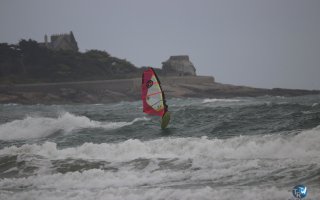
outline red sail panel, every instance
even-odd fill
[[[149,68],[143,72],[142,79],[142,85],[141,89],[142,93],[141,95],[143,103],[143,112],[147,113],[147,114],[160,116],[162,117],[166,111],[167,105],[166,107],[164,95],[160,85],[160,82],[157,76],[152,68]]]

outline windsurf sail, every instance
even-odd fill
[[[143,72],[142,79],[142,93],[141,95],[143,103],[143,112],[152,115],[160,116],[163,117],[163,116],[167,111],[168,106],[166,104],[165,97],[162,89],[160,83],[159,79],[156,74],[152,67],[149,68]]]

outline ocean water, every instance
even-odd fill
[[[123,102],[111,104],[57,105],[30,105],[8,104],[0,105],[0,199],[27,199],[53,199],[63,200],[114,199],[120,200],[171,199],[217,199],[221,200],[228,199],[293,199],[292,189],[295,185],[304,184],[308,189],[307,199],[320,199],[320,96],[284,97],[273,97],[266,96],[255,98],[207,99],[188,98],[167,100],[172,116],[172,120],[167,129],[161,131],[159,118],[142,113],[141,102]]]

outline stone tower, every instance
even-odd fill
[[[46,33],[44,37],[45,46],[48,46],[48,37]]]
[[[165,75],[174,76],[196,76],[196,70],[193,64],[190,62],[189,57],[190,56],[184,55],[180,55],[178,56],[170,56],[170,58],[166,61],[162,63],[162,70]]]
[[[75,51],[79,51],[78,46],[72,31],[71,30],[69,34],[59,34],[51,35],[50,40],[51,38],[51,42],[48,42],[47,35],[45,35],[45,46],[48,48],[55,50],[64,50]]]

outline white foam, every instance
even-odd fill
[[[85,200],[89,199],[102,200],[150,200],[150,199],[157,200],[161,200],[165,199],[170,200],[191,200],[195,199],[202,200],[213,200],[211,199],[228,200],[232,199],[235,200],[262,200],[285,199],[290,199],[293,197],[291,192],[286,189],[279,189],[275,187],[259,188],[256,187],[252,188],[229,188],[225,189],[217,188],[205,187],[198,189],[181,189],[159,188],[99,188],[98,186],[96,189],[94,184],[90,188],[77,188],[71,187],[58,189],[56,190],[51,188],[46,190],[35,190],[11,193],[6,193],[0,194],[0,198],[4,200],[10,199],[11,200],[26,199],[64,200],[66,199],[71,200]],[[307,195],[313,197],[317,195]]]
[[[279,188],[271,186],[291,182],[291,175],[293,168],[307,165],[309,171],[311,166],[317,166],[320,161],[320,127],[309,130],[304,131],[297,135],[240,136],[228,139],[188,138],[163,138],[150,141],[130,140],[119,143],[111,143],[97,144],[87,143],[77,147],[58,149],[55,143],[47,142],[41,145],[24,145],[20,147],[11,146],[0,150],[0,155],[12,155],[35,157],[50,161],[57,159],[82,159],[92,161],[101,160],[110,162],[111,167],[116,167],[116,171],[99,169],[62,173],[46,172],[23,178],[0,179],[0,199],[22,199],[26,196],[31,199],[139,199],[259,199],[288,199],[292,197],[291,190],[294,185]],[[159,169],[161,160],[172,160],[174,166],[190,161],[192,167],[178,170],[172,168]],[[149,162],[145,168],[139,170],[126,162],[141,158],[146,158]],[[281,178],[275,183],[273,179],[266,180],[266,176],[276,171],[284,171],[290,174],[277,174]],[[245,186],[247,181],[255,181],[259,181],[249,186]],[[40,166],[45,166],[47,162],[42,162]],[[46,169],[53,167],[47,163]],[[20,192],[19,188],[26,188]],[[212,188],[207,186],[213,184]]]
[[[92,199],[127,199],[131,200],[140,199],[226,199],[252,199],[256,200],[265,199],[290,199],[292,196],[291,190],[293,186],[283,187],[278,187],[272,186],[278,183],[273,181],[271,186],[261,186],[246,186],[224,185],[220,186],[218,182],[213,188],[206,185],[202,185],[195,180],[188,181],[188,177],[191,176],[198,178],[198,172],[189,172],[159,171],[152,172],[148,171],[120,170],[116,172],[110,172],[97,169],[93,169],[80,172],[70,172],[63,174],[59,173],[53,174],[31,176],[24,178],[0,179],[0,188],[2,188],[0,195],[0,199],[25,199],[21,197],[27,197],[31,199],[75,199],[79,200]],[[207,178],[203,180],[215,180],[215,175],[216,171],[204,171],[200,172]],[[317,187],[309,187],[311,191],[308,197],[315,197],[319,190]],[[186,185],[185,187],[173,187],[169,184],[188,183],[194,183],[194,187]],[[12,192],[4,192],[17,188],[19,191]],[[238,171],[234,171],[234,175],[238,175]],[[25,188],[20,192],[18,188]],[[222,185],[226,182],[220,182]]]
[[[21,104],[12,103],[8,103],[6,104],[2,104],[2,106],[6,107],[13,106],[17,106]]]
[[[83,116],[77,116],[67,112],[62,114],[56,118],[40,117],[33,117],[29,116],[21,120],[16,120],[0,125],[0,140],[14,140],[35,138],[44,137],[61,130],[65,133],[69,133],[74,130],[78,129],[89,128],[95,128],[114,129],[130,125],[138,121],[144,120],[148,120],[148,118],[137,118],[130,122],[101,122],[92,120],[87,117]]]
[[[207,137],[197,138],[162,138],[150,141],[141,141],[137,139],[130,139],[120,143],[104,143],[100,144],[86,143],[80,146],[62,149],[58,149],[55,143],[51,142],[46,142],[42,145],[32,144],[27,144],[20,147],[13,146],[4,148],[0,150],[0,155],[9,154],[33,154],[43,156],[52,159],[79,158],[82,159],[99,159],[111,161],[124,161],[139,158],[186,158],[229,159],[242,159],[265,158],[301,158],[302,160],[308,158],[319,159],[320,151],[320,126],[310,130],[304,131],[297,135],[289,136],[276,135],[254,136],[242,136],[225,139],[208,139]]]
[[[208,103],[223,102],[228,102],[226,103],[233,102],[239,102],[242,100],[236,99],[210,99],[206,98],[208,99],[204,99],[202,103]]]

